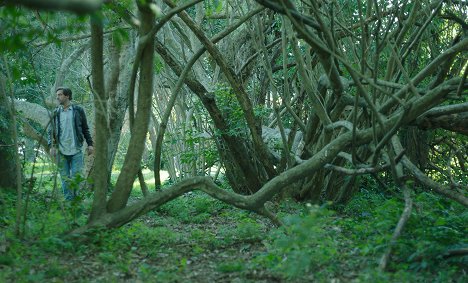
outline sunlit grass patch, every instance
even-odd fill
[[[39,161],[34,163],[30,163],[28,162],[24,164],[24,169],[23,167],[25,179],[26,178],[30,178],[31,174],[32,172],[36,178],[41,177],[41,175],[49,176],[50,175],[56,174],[57,170],[57,166],[51,162],[47,161]]]

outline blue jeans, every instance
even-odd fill
[[[74,155],[64,155],[58,152],[58,159],[59,171],[61,176],[62,184],[62,188],[65,200],[71,201],[77,196],[79,187],[81,180],[81,176],[83,165],[83,156],[82,151]]]

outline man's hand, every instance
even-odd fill
[[[87,153],[88,155],[92,155],[94,152],[94,147],[92,146],[88,146],[87,149]]]
[[[50,154],[54,159],[56,157],[57,153],[57,149],[55,147],[51,147],[50,150]]]

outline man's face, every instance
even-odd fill
[[[57,101],[58,101],[60,105],[66,105],[69,101],[69,97],[64,95],[63,92],[63,90],[58,90],[56,93]]]

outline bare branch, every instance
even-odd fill
[[[453,105],[446,105],[433,108],[421,115],[417,120],[427,118],[432,118],[440,116],[447,115],[464,112],[468,112],[468,102],[464,102],[466,103],[462,103]]]

